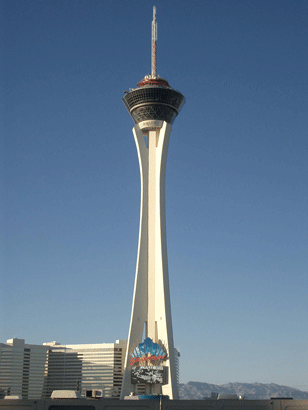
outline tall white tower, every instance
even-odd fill
[[[160,394],[169,395],[170,399],[178,399],[178,393],[176,367],[172,328],[166,240],[165,201],[165,177],[168,146],[172,123],[186,100],[182,94],[170,87],[167,81],[156,75],[157,29],[155,5],[153,9],[152,34],[152,74],[147,76],[137,84],[137,88],[130,90],[122,99],[135,123],[133,130],[139,161],[141,180],[141,203],[139,241],[135,282],[132,311],[128,340],[121,395],[122,399],[131,393]]]

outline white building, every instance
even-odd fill
[[[11,395],[18,395],[25,399],[42,398],[44,384],[44,380],[47,370],[46,366],[49,347],[47,346],[25,344],[25,340],[14,338],[15,339],[10,339],[5,343],[0,343],[0,389],[4,395],[9,391]]]
[[[105,397],[119,397],[121,388],[126,345],[126,340],[119,340],[115,343],[85,344],[62,345],[56,342],[46,343],[42,345],[33,345],[25,344],[25,339],[9,339],[6,343],[0,343],[0,394],[4,395],[9,391],[11,395],[18,395],[24,399],[49,398],[53,390],[79,390],[84,397],[87,390],[103,389]]]
[[[44,397],[50,397],[53,390],[79,390],[84,397],[86,394],[86,390],[97,389],[102,389],[105,397],[119,397],[121,388],[124,362],[126,347],[126,340],[117,340],[116,343],[88,344],[81,344],[61,345],[55,342],[43,344],[49,346],[48,359],[48,371],[45,382]]]

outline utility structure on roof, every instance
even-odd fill
[[[137,394],[158,394],[169,395],[170,399],[178,399],[177,359],[174,347],[172,327],[168,271],[166,235],[165,204],[165,177],[168,146],[172,124],[185,102],[184,96],[170,86],[166,80],[159,77],[156,71],[157,33],[156,9],[154,5],[153,11],[152,32],[152,73],[140,81],[135,89],[130,89],[122,99],[135,123],[133,130],[139,161],[141,181],[141,200],[139,241],[132,311],[126,353],[121,394],[121,399],[133,392]]]

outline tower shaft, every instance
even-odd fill
[[[155,121],[161,128],[148,131],[145,142],[144,133],[137,124],[133,129],[138,154],[141,180],[141,209],[140,218],[139,241],[133,304],[122,388],[122,398],[136,388],[131,384],[130,357],[135,347],[142,341],[142,337],[151,339],[162,347],[167,353],[167,357],[163,364],[167,374],[163,386],[153,384],[147,387],[147,394],[167,394],[171,398],[178,398],[174,348],[172,330],[166,238],[165,201],[165,177],[168,146],[171,129],[171,124],[163,121]]]

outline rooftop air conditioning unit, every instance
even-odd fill
[[[81,399],[81,395],[79,391],[67,390],[54,390],[51,395],[51,399]]]
[[[89,398],[94,398],[99,399],[104,397],[104,394],[102,389],[88,389],[90,390],[86,390],[86,397]]]

